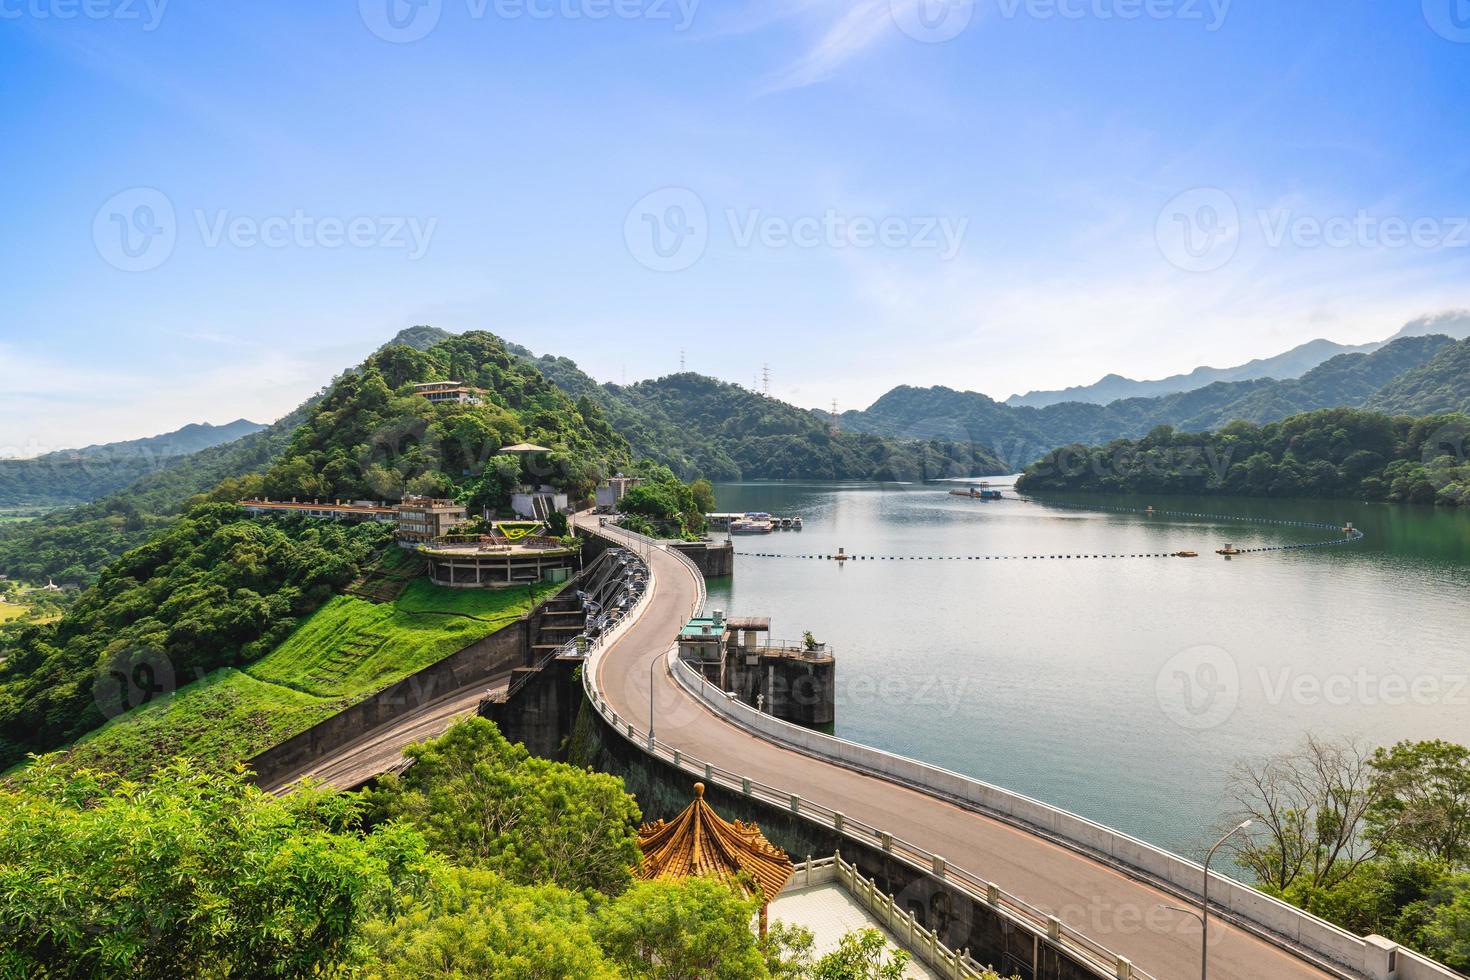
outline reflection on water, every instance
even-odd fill
[[[738,552],[936,555],[1199,552],[1201,558],[1054,562],[830,562],[739,557],[734,578],[711,583],[710,604],[736,614],[769,614],[784,636],[809,629],[839,651],[837,734],[970,774],[1081,813],[1172,849],[1194,853],[1223,808],[1226,773],[1232,761],[1289,746],[1307,732],[1357,735],[1375,742],[1440,737],[1470,744],[1470,603],[1470,513],[1350,502],[1175,498],[1066,498],[1070,500],[1289,520],[1351,522],[1368,536],[1353,546],[1221,559],[1213,552],[1228,542],[1242,548],[1321,539],[1322,530],[1059,509],[1012,499],[990,504],[950,496],[944,485],[754,483],[717,486],[719,509],[802,515],[806,530],[735,539]]]

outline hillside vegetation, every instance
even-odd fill
[[[0,573],[40,583],[51,577],[59,583],[81,584],[92,580],[108,562],[142,543],[219,487],[224,480],[263,470],[286,448],[295,429],[306,417],[304,408],[261,430],[231,442],[180,457],[162,468],[152,467],[124,488],[85,505],[57,511],[19,525],[0,526]]]
[[[1448,414],[1414,418],[1348,409],[1332,409],[1296,415],[1263,426],[1236,421],[1213,433],[1181,433],[1163,425],[1139,440],[1117,440],[1102,446],[1075,445],[1059,449],[1026,469],[1016,488],[1025,493],[1092,492],[1346,498],[1413,503],[1470,504],[1470,467],[1464,455],[1465,438],[1470,435],[1470,415]]]
[[[656,461],[685,480],[822,479],[914,481],[947,477],[991,475],[1007,472],[1005,464],[984,445],[935,439],[907,439],[861,433],[830,434],[827,420],[797,407],[726,382],[693,373],[684,373],[626,386],[598,384],[567,358],[535,357],[523,348],[512,348],[570,395],[598,404],[614,429],[628,440],[634,457]]]
[[[261,477],[242,480],[233,489],[243,496],[258,493],[276,499],[401,499],[404,495],[471,496],[502,446],[529,441],[549,448],[543,471],[528,476],[565,489],[576,499],[589,494],[606,470],[630,465],[627,445],[589,400],[575,401],[536,370],[508,352],[500,339],[488,333],[473,332],[440,341],[423,352],[407,345],[393,345],[373,355],[358,370],[343,376],[309,412],[279,459]],[[412,391],[415,383],[455,380],[484,390],[482,404],[432,403]]]
[[[0,459],[0,508],[41,506],[54,507],[86,503],[123,488],[146,475],[175,465],[187,455],[242,438],[266,427],[242,419],[226,425],[192,424],[176,431],[157,436],[52,453],[25,460]]]
[[[1470,414],[1470,341],[1462,341],[1439,351],[1434,358],[1421,366],[1407,371],[1383,387],[1364,404],[1367,409],[1394,414],[1422,415],[1437,412],[1452,411]]]
[[[1336,407],[1361,407],[1384,388],[1447,351],[1470,346],[1470,340],[1457,343],[1444,336],[1405,336],[1371,353],[1343,354],[1324,362],[1297,379],[1283,381],[1268,379],[1216,383],[1191,391],[1152,398],[1133,398],[1102,405],[1069,402],[1038,409],[1005,405],[976,392],[963,392],[941,387],[923,389],[903,386],[893,389],[865,411],[844,413],[841,425],[854,431],[977,442],[991,446],[1018,469],[1062,445],[1105,443],[1118,438],[1139,438],[1161,424],[1192,431],[1218,428],[1238,419],[1262,424],[1298,413]],[[1445,371],[1446,383],[1426,402],[1442,402],[1428,411],[1452,411],[1460,398],[1470,397],[1470,373],[1455,378]]]
[[[248,521],[233,504],[207,504],[197,507],[149,541],[107,566],[96,584],[82,592],[59,622],[25,628],[0,640],[0,767],[15,763],[27,752],[47,750],[79,737],[148,697],[156,688],[255,661],[282,642],[298,622],[355,579],[364,563],[390,542],[392,530],[384,525],[336,525],[297,519],[269,522]]]
[[[354,703],[519,620],[559,586],[494,590],[453,590],[421,580],[413,583],[395,603],[376,604],[348,596],[337,596],[304,621],[274,650],[248,666],[218,670],[117,718],[64,752],[66,764],[140,778],[175,756],[185,755],[204,767],[224,771],[342,711]]]

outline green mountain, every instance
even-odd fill
[[[629,441],[634,457],[664,464],[683,479],[836,479],[914,481],[945,477],[991,475],[1007,472],[1004,464],[984,445],[940,439],[907,439],[863,433],[830,433],[828,421],[797,407],[725,382],[693,373],[683,373],[626,386],[598,384],[569,359],[535,355],[523,347],[511,349],[573,397],[588,399],[601,407],[609,423]]]
[[[173,432],[157,436],[52,453],[26,460],[0,460],[0,507],[58,507],[88,502],[120,489],[145,476],[170,467],[189,454],[231,442],[263,429],[263,425],[242,419],[225,425],[191,424]]]
[[[840,419],[843,428],[892,436],[968,440],[993,447],[1017,470],[1059,445],[1104,443],[1119,438],[1138,438],[1161,424],[1192,431],[1217,428],[1239,419],[1262,423],[1321,408],[1362,406],[1382,388],[1406,373],[1423,366],[1455,343],[1447,336],[1409,334],[1370,353],[1339,354],[1297,379],[1218,382],[1196,390],[1153,398],[1130,398],[1103,406],[1071,401],[1041,408],[1014,408],[974,392],[960,392],[944,387],[922,389],[902,386],[886,394],[865,411],[848,412]],[[1456,406],[1450,403],[1430,406],[1431,410],[1444,411]],[[1461,384],[1470,391],[1470,375]]]
[[[1263,425],[1238,420],[1215,432],[1184,433],[1162,425],[1141,439],[1113,441],[1105,445],[1062,447],[1027,468],[1017,484],[1018,491],[1035,494],[1054,493],[1185,494],[1338,498],[1452,505],[1470,504],[1470,466],[1463,456],[1462,439],[1470,427],[1470,416],[1450,413],[1413,418],[1346,408],[1338,408],[1298,414]]]
[[[194,423],[172,432],[156,436],[47,454],[38,459],[115,458],[134,456],[159,458],[185,455],[238,439],[267,427],[262,424],[240,419],[222,426],[205,423]]]
[[[484,493],[483,483],[499,479],[498,450],[510,442],[535,441],[550,448],[538,478],[578,496],[589,492],[605,470],[631,466],[626,442],[606,423],[594,402],[572,399],[486,332],[440,338],[425,350],[394,344],[378,351],[289,419],[235,443],[188,457],[188,464],[150,475],[148,483],[45,523],[28,538],[4,540],[0,553],[31,574],[31,562],[48,560],[25,549],[43,541],[87,568],[94,557],[102,567],[94,585],[82,589],[59,622],[25,627],[0,639],[0,770],[31,752],[50,750],[95,729],[106,719],[158,691],[257,661],[283,641],[299,622],[341,591],[391,546],[392,528],[375,522],[351,525],[297,518],[257,520],[246,517],[234,502],[245,496],[393,499],[407,492],[427,492],[466,497]],[[413,390],[415,383],[453,379],[481,389],[475,402],[433,404]],[[108,550],[139,539],[141,543],[115,558]]]
[[[90,580],[109,562],[168,525],[203,496],[213,493],[219,499],[237,499],[245,484],[222,485],[228,480],[263,472],[286,451],[295,432],[324,394],[324,389],[295,410],[265,429],[229,442],[170,460],[167,466],[146,465],[141,461],[130,471],[125,463],[115,463],[109,479],[118,486],[85,504],[60,510],[30,522],[0,525],[0,573],[34,582],[50,577],[63,584],[79,584]],[[433,327],[415,326],[402,331],[379,350],[399,345],[422,351],[455,335]],[[361,371],[361,366],[345,371],[343,376]]]
[[[1010,407],[1042,407],[1072,401],[1105,405],[1122,399],[1155,397],[1197,390],[1216,383],[1269,379],[1286,380],[1299,378],[1312,369],[1341,354],[1374,352],[1387,344],[1404,337],[1440,334],[1459,340],[1470,337],[1470,311],[1450,311],[1414,319],[1385,341],[1351,346],[1320,339],[1308,342],[1279,355],[1258,359],[1230,368],[1201,367],[1190,372],[1152,381],[1137,381],[1112,373],[1091,385],[1013,395],[1004,402]]]
[[[262,470],[285,449],[293,432],[306,416],[305,406],[263,430],[228,443],[183,456],[164,468],[148,467],[123,488],[88,503],[50,513],[34,521],[0,526],[0,573],[31,581],[44,581],[48,576],[65,585],[85,582],[120,554],[143,543],[203,495],[215,490],[223,481]]]
[[[343,375],[309,411],[279,459],[262,474],[231,489],[242,496],[261,494],[270,498],[397,500],[410,493],[458,497],[470,492],[503,446],[529,441],[549,448],[540,480],[567,490],[576,499],[588,495],[606,472],[631,465],[627,442],[610,426],[595,403],[571,397],[523,359],[511,353],[501,339],[484,331],[448,336],[424,350],[400,344],[382,348],[357,369]],[[431,403],[413,391],[414,384],[450,380],[481,389],[477,404]]]
[[[1377,391],[1365,404],[1366,408],[1384,412],[1417,415],[1437,411],[1453,411],[1470,413],[1470,338],[1440,350],[1428,363],[1407,371]]]
[[[1252,360],[1244,364],[1228,368],[1199,367],[1190,372],[1150,381],[1135,380],[1111,373],[1093,384],[1057,390],[1034,391],[1010,396],[1005,402],[1007,406],[1040,408],[1059,403],[1073,401],[1103,405],[1126,398],[1147,398],[1196,390],[1215,383],[1255,380],[1265,378],[1286,379],[1297,378],[1333,357],[1347,353],[1369,353],[1384,345],[1380,343],[1352,346],[1317,338],[1279,355]]]

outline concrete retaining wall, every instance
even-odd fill
[[[466,647],[246,761],[258,785],[277,787],[324,756],[334,753],[361,736],[435,700],[466,686],[507,677],[515,669],[532,663],[532,644],[539,628],[545,606],[539,606],[527,616]]]
[[[734,548],[732,543],[727,541],[687,542],[669,541],[668,545],[693,563],[705,578],[717,578],[731,576],[734,570]]]
[[[1043,834],[1082,851],[1153,878],[1186,895],[1198,895],[1203,875],[1203,866],[1115,830],[1041,802],[938,767],[782,722],[700,683],[698,673],[673,657],[673,674],[687,692],[739,726],[798,751],[927,792]],[[1211,900],[1244,921],[1353,973],[1379,980],[1455,980],[1456,972],[1404,950],[1397,950],[1381,937],[1361,938],[1244,884],[1212,873]],[[1397,958],[1397,975],[1389,974],[1389,960]]]

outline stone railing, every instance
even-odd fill
[[[972,958],[967,950],[953,950],[940,939],[938,931],[927,929],[915,914],[904,909],[891,895],[884,892],[875,881],[865,878],[855,864],[847,863],[840,854],[827,858],[811,858],[794,866],[793,876],[786,890],[799,890],[836,881],[880,924],[896,938],[901,946],[940,976],[954,980],[982,980],[988,968]]]

